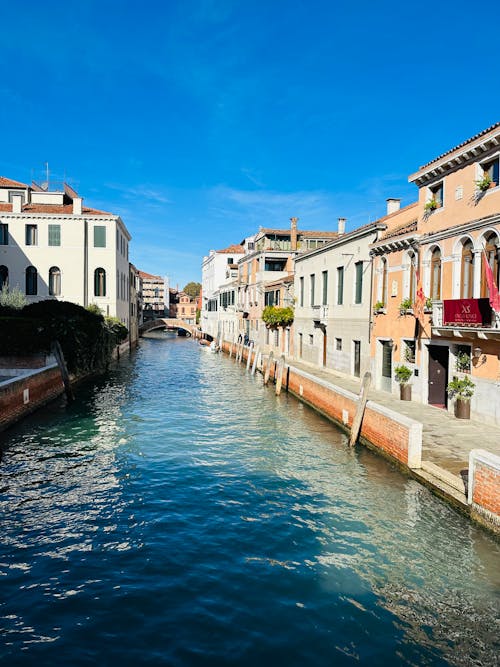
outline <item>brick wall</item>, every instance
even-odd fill
[[[52,366],[38,371],[34,371],[24,376],[10,381],[0,386],[0,430],[4,429],[26,415],[63,393],[64,389],[60,372],[57,366]]]
[[[413,469],[421,468],[422,424],[396,412],[368,400],[364,416],[360,436],[368,443],[392,458]],[[340,425],[350,429],[356,412],[358,396],[306,372],[290,367],[288,373],[288,387],[289,391]],[[222,350],[229,353],[230,343],[223,341]],[[272,364],[270,378],[274,378],[276,358]],[[248,348],[243,349],[243,362],[247,358]],[[283,387],[287,381],[287,368],[283,375]],[[236,353],[237,346],[233,344],[233,357]]]
[[[469,478],[468,501],[471,506],[472,511],[480,515],[490,523],[500,528],[500,457],[482,449],[475,449],[470,452],[469,461]]]

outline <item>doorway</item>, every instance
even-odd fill
[[[354,376],[356,377],[360,377],[360,354],[361,342],[357,340],[353,340],[354,346]]]
[[[327,333],[325,329],[323,332],[323,348],[322,363],[323,367],[326,367],[327,363]]]
[[[392,357],[393,345],[392,341],[385,340],[387,341],[381,341],[382,349],[382,356],[381,379],[380,388],[384,391],[392,392]]]
[[[449,360],[449,349],[447,346],[433,345],[428,345],[429,360],[428,369],[428,404],[446,409],[447,405],[448,366]]]

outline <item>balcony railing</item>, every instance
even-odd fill
[[[432,328],[443,328],[469,330],[480,329],[485,330],[500,330],[500,314],[492,310],[489,306],[488,299],[454,299],[456,300],[438,301],[433,301],[432,310]],[[445,314],[445,303],[447,312]]]
[[[328,305],[316,305],[312,306],[313,318],[315,321],[326,322],[328,318]]]

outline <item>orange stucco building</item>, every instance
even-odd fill
[[[372,370],[377,388],[395,392],[399,389],[394,380],[394,368],[401,363],[412,368],[412,399],[452,410],[447,386],[452,377],[468,375],[476,385],[471,402],[472,413],[486,421],[500,423],[500,313],[491,308],[486,268],[487,262],[498,287],[500,272],[500,194],[499,171],[500,149],[500,122],[426,164],[408,178],[418,186],[418,201],[383,218],[388,229],[371,250],[374,266],[372,301],[374,305],[371,334]],[[426,300],[425,313],[417,318],[414,308],[419,280]]]

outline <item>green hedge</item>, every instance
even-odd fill
[[[68,368],[73,373],[103,370],[109,363],[113,350],[127,335],[127,329],[115,318],[105,318],[100,314],[88,310],[70,302],[47,300],[34,303],[17,310],[0,306],[0,355],[20,355],[49,351],[53,341],[58,340],[61,345]]]

